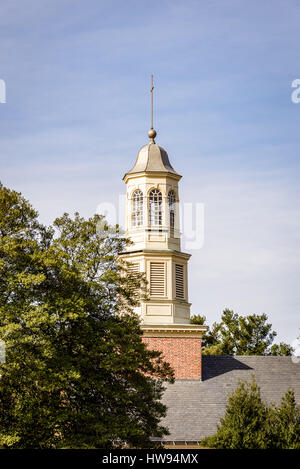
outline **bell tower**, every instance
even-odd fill
[[[207,327],[190,324],[190,304],[188,300],[188,261],[191,255],[181,251],[180,239],[179,202],[179,191],[178,184],[181,178],[171,165],[168,155],[165,149],[156,144],[155,139],[157,134],[153,127],[153,75],[151,85],[151,127],[148,133],[150,141],[139,150],[133,168],[125,174],[123,179],[127,186],[126,209],[126,236],[133,242],[120,257],[130,263],[133,272],[145,272],[148,284],[148,301],[141,301],[135,312],[140,316],[145,341],[153,348],[158,348],[165,351],[166,356],[170,355],[165,349],[175,348],[174,352],[179,360],[178,366],[183,367],[182,360],[190,362],[190,338],[196,341],[192,348],[199,352],[199,365],[201,370],[201,336]],[[181,350],[186,349],[187,356],[185,358],[177,351],[178,346]],[[175,339],[187,339],[188,341],[178,343]],[[187,376],[181,368],[178,375]],[[199,370],[195,364],[197,370],[194,374],[199,378]]]

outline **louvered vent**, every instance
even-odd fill
[[[150,295],[158,297],[165,296],[165,265],[166,264],[162,263],[151,262],[150,265]]]
[[[128,270],[132,273],[139,273],[139,264],[137,263],[130,263],[128,267]]]
[[[183,299],[184,297],[184,290],[183,271],[183,265],[180,265],[176,264],[175,267],[176,286],[176,297],[179,298]]]
[[[128,269],[130,273],[134,275],[135,274],[139,273],[140,272],[140,268],[139,263],[131,263],[128,265]],[[139,289],[135,288],[134,290],[137,295],[139,291]]]

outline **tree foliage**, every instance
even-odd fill
[[[293,350],[291,346],[282,342],[279,344],[272,344],[277,334],[272,328],[272,324],[269,324],[267,315],[263,314],[261,315],[253,314],[246,316],[241,316],[228,309],[224,309],[220,323],[213,323],[212,328],[209,327],[203,338],[203,354],[212,355],[291,355]],[[197,324],[206,325],[206,316],[197,315],[191,318],[192,323]]]
[[[271,433],[272,448],[291,449],[300,449],[300,405],[297,405],[294,392],[291,388],[283,397],[281,401],[281,406],[270,408],[269,432]]]
[[[125,249],[126,240],[115,231],[103,229],[103,219],[99,214],[86,220],[76,214],[73,219],[67,214],[56,220],[53,228],[46,228],[38,222],[37,213],[21,195],[0,185],[0,338],[6,343],[6,363],[0,363],[0,446],[14,448],[105,448],[128,445],[139,447],[153,446],[151,435],[162,436],[168,432],[159,422],[167,410],[161,402],[164,381],[174,379],[169,365],[163,361],[159,352],[147,350],[142,341],[138,318],[131,311],[138,301],[137,292],[143,285],[143,276],[132,275],[125,264],[117,261],[118,255]]]
[[[244,381],[240,381],[236,389],[229,396],[224,418],[221,418],[220,423],[217,428],[217,433],[202,440],[202,445],[218,449],[300,449],[300,406],[296,404],[294,391],[290,388],[282,399],[281,403],[277,408],[274,404],[268,405],[262,401],[259,387],[253,378],[251,383]]]

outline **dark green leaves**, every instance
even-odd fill
[[[258,385],[253,379],[251,383],[245,381],[241,381],[234,392],[229,395],[228,402],[224,417],[220,421],[216,434],[210,437],[204,439],[201,443],[206,446],[218,449],[300,449],[300,406],[296,404],[294,392],[290,389],[283,397],[280,405],[276,407],[275,405],[267,405],[262,399]]]
[[[118,262],[118,256],[125,248],[127,242],[115,228],[99,229],[103,224],[103,217],[97,215],[87,220],[77,214],[72,218],[65,214],[54,222],[54,230],[39,225],[37,214],[21,195],[0,185],[0,337],[6,344],[6,363],[0,365],[0,443],[3,447],[22,448],[106,448],[125,444],[137,447],[154,446],[149,437],[165,435],[166,431],[159,423],[166,410],[160,400],[163,390],[163,381],[172,378],[170,369],[157,352],[148,351],[142,341],[138,318],[131,312],[138,299],[137,291],[143,290],[144,276],[131,275],[125,263]]]
[[[219,323],[213,323],[212,327],[208,329],[203,338],[203,353],[209,355],[291,355],[293,350],[288,344],[282,343],[272,345],[277,333],[272,330],[272,324],[269,324],[267,315],[263,314],[261,315],[253,314],[246,316],[239,315],[228,309],[225,309]],[[191,322],[197,324],[205,324],[206,320],[205,316],[198,315],[191,318]]]

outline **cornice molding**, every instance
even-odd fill
[[[133,179],[135,179],[143,177],[154,177],[162,178],[160,177],[172,179],[178,181],[183,177],[180,175],[165,171],[146,171],[148,172],[131,173],[133,174],[127,173],[125,174],[123,178],[124,182],[127,184],[128,180]]]
[[[185,253],[179,251],[171,250],[159,250],[141,249],[143,250],[130,251],[126,251],[119,254],[119,257],[125,257],[123,256],[133,257],[137,255],[140,255],[152,257],[174,257],[186,259],[188,260],[191,256],[191,254]]]
[[[141,328],[145,337],[174,337],[197,338],[201,338],[208,328],[207,326],[188,324],[142,324]]]

